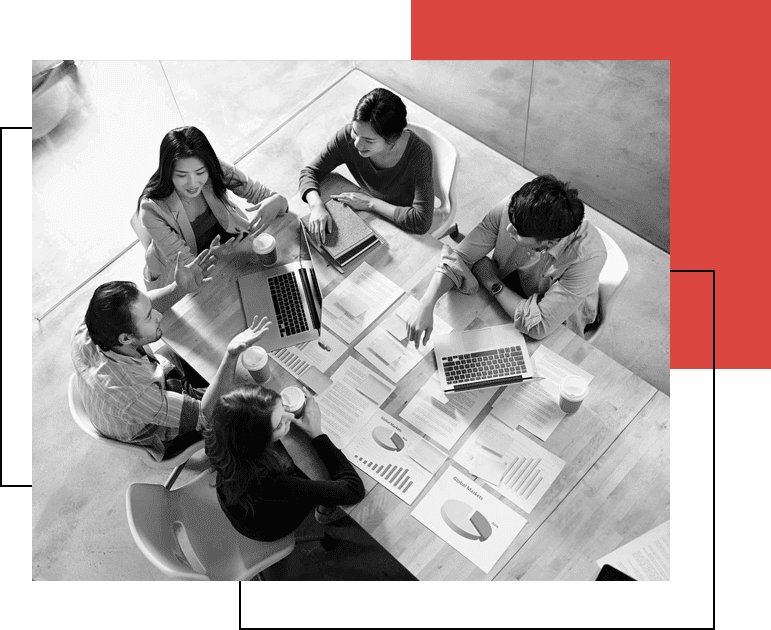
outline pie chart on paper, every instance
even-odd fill
[[[464,538],[471,540],[476,540],[483,542],[492,536],[492,528],[488,520],[471,506],[457,499],[448,499],[442,506],[440,511],[442,518],[451,530]]]
[[[383,448],[389,451],[396,452],[401,451],[405,445],[404,441],[400,435],[387,427],[379,426],[372,431],[372,436],[376,443]]]

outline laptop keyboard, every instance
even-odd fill
[[[444,357],[442,358],[446,380],[448,384],[474,382],[514,376],[524,373],[526,369],[521,346],[503,348]]]
[[[268,283],[276,314],[280,337],[286,337],[309,330],[296,278],[294,271],[284,274],[268,278]]]

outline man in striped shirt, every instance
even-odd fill
[[[179,436],[204,428],[205,410],[213,404],[214,390],[208,397],[188,387],[170,391],[166,378],[172,369],[185,370],[181,360],[170,361],[167,356],[156,357],[146,345],[160,339],[162,314],[188,293],[196,290],[211,280],[215,257],[215,251],[204,250],[187,266],[181,265],[178,256],[175,272],[175,281],[166,287],[143,293],[131,282],[107,282],[96,289],[84,318],[76,328],[71,344],[71,355],[78,377],[79,390],[91,422],[99,432],[113,439],[146,446],[157,460],[161,460],[170,442]],[[180,359],[171,353],[171,359]]]

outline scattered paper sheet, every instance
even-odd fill
[[[322,413],[322,429],[339,449],[343,449],[366,422],[370,415],[377,407],[368,399],[356,391],[355,387],[341,380],[333,381],[332,384],[316,398]]]
[[[489,572],[525,525],[526,520],[454,467],[450,466],[413,510],[412,515],[485,572]]]
[[[667,521],[597,561],[598,566],[609,564],[637,580],[646,581],[670,581],[670,520]]]
[[[497,390],[493,389],[475,390],[445,395],[438,378],[438,372],[435,372],[425,385],[405,407],[399,415],[431,438],[449,451],[472,422]]]
[[[511,427],[521,426],[545,442],[566,414],[559,408],[559,386],[563,377],[571,374],[580,375],[590,384],[593,376],[541,345],[531,357],[534,365],[535,374],[546,379],[508,386],[493,406],[493,415]]]
[[[403,292],[401,288],[373,268],[364,261],[351,275],[338,285],[323,301],[323,318],[327,326],[349,344],[365,329],[381,315]]]
[[[481,477],[496,486],[499,491],[525,512],[529,514],[557,477],[565,464],[564,460],[552,454],[517,430],[509,427],[490,414],[480,424],[455,455],[455,460],[472,474]],[[491,435],[501,435],[502,444],[493,449],[504,451],[498,456],[484,445],[490,442]],[[504,470],[497,482],[489,477],[497,474],[498,467],[493,467],[488,460],[502,462]]]
[[[416,349],[413,343],[407,343],[406,322],[418,306],[418,300],[412,296],[407,297],[390,316],[386,318],[382,325],[368,334],[356,345],[355,349],[371,363],[377,369],[393,382],[397,383],[420,362],[422,358],[433,350],[433,341]],[[434,334],[441,333],[447,333],[452,330],[451,326],[435,315],[434,320]]]
[[[378,409],[374,411],[368,422],[356,435],[344,450],[350,461],[402,500],[411,505],[433,476],[433,471],[420,462],[427,460],[429,466],[433,466],[435,461],[425,448],[425,440],[418,434],[388,414]]]
[[[304,382],[303,377],[312,365],[324,373],[347,350],[347,346],[334,335],[322,326],[320,339],[302,343],[295,346],[280,349],[270,353],[273,358],[296,378]]]
[[[341,381],[379,407],[394,390],[394,386],[360,362],[352,357],[348,357],[331,377],[333,381]]]
[[[332,385],[332,380],[314,366],[311,366],[308,370],[303,373],[302,379],[305,385],[309,388],[316,394],[322,394],[328,387]]]

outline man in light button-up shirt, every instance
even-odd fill
[[[441,260],[417,310],[407,323],[408,338],[418,346],[421,339],[427,343],[433,328],[433,311],[438,299],[453,287],[466,294],[473,294],[480,285],[491,292],[521,332],[535,339],[542,339],[564,323],[582,337],[586,326],[597,318],[599,275],[608,255],[599,232],[584,219],[584,206],[575,189],[547,174],[536,178],[496,205],[456,248],[444,246]],[[492,260],[486,256],[492,250]]]

